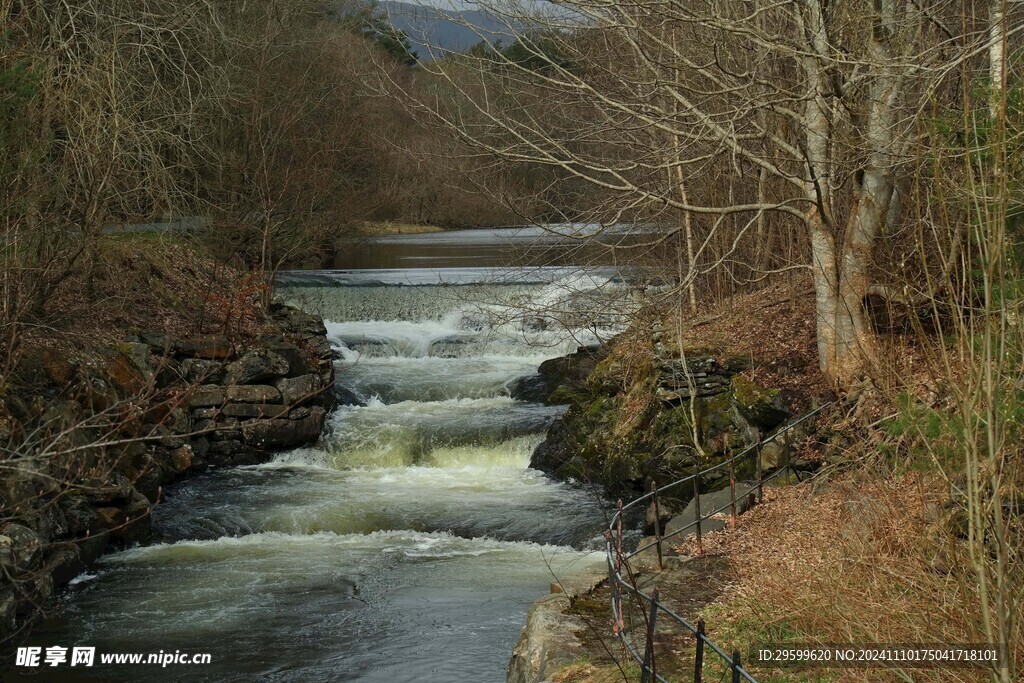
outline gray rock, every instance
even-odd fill
[[[181,361],[179,368],[181,377],[186,382],[192,384],[218,384],[224,380],[224,363],[215,360],[196,358],[189,358]]]
[[[189,398],[189,406],[192,408],[202,408],[217,407],[223,404],[226,396],[226,392],[225,388],[217,386],[200,386],[193,391]]]
[[[233,349],[229,340],[222,335],[208,335],[179,341],[175,348],[180,356],[217,360],[223,360],[228,358],[233,354]]]
[[[516,378],[506,384],[506,388],[511,398],[521,401],[535,403],[545,403],[551,390],[549,379],[538,373]]]
[[[731,490],[729,486],[710,493],[700,494],[699,501],[701,516],[706,517],[712,512],[718,510],[718,515],[712,519],[705,519],[701,524],[701,533],[706,533],[724,528],[728,523],[728,517],[731,513]],[[676,534],[682,529],[694,523],[696,519],[696,509],[697,505],[692,499],[682,513],[672,518],[664,528],[663,535],[677,534],[674,538],[678,540],[695,533],[695,528]],[[737,481],[735,486],[737,514],[742,514],[751,508],[751,498],[750,491],[756,488],[756,482],[744,481]]]
[[[89,481],[80,486],[80,493],[88,502],[94,505],[102,505],[130,498],[133,490],[131,482],[125,477],[115,472],[110,474],[106,480]]]
[[[321,387],[318,375],[309,374],[298,377],[278,380],[275,384],[276,388],[280,391],[282,402],[287,405],[295,405],[307,399],[314,397]]]
[[[766,472],[788,465],[790,456],[789,449],[785,444],[776,441],[767,442],[761,449],[760,455],[762,470]]]
[[[13,567],[20,570],[28,570],[33,568],[40,562],[42,555],[43,541],[36,532],[23,525],[11,522],[5,525],[0,533],[0,538],[5,538],[10,542],[5,544],[10,550],[10,557]]]
[[[565,613],[571,603],[569,596],[562,594],[552,594],[539,599],[531,605],[519,640],[513,652],[508,668],[507,683],[543,683],[560,668],[579,658],[584,652],[583,645],[575,633],[585,630],[586,626],[580,617]]]
[[[248,403],[229,403],[222,408],[222,415],[243,419],[264,418],[274,418],[287,415],[288,409],[286,406]]]
[[[64,543],[53,549],[47,563],[48,569],[56,585],[63,585],[86,569],[81,559],[81,551],[75,543]]]
[[[281,403],[281,393],[274,386],[260,385],[248,385],[246,386],[230,386],[225,388],[224,392],[224,396],[228,401],[244,403]]]
[[[99,518],[94,509],[83,496],[68,496],[60,500],[60,506],[67,522],[67,533],[72,536],[81,536],[99,526]]]
[[[227,365],[225,369],[225,383],[229,385],[244,385],[253,384],[288,375],[290,370],[290,364],[284,357],[272,351],[265,349],[258,349],[246,353],[237,360]]]
[[[16,629],[17,624],[16,622],[18,602],[15,596],[12,588],[8,587],[0,591],[0,637],[7,637],[13,634]]]
[[[288,364],[287,377],[297,377],[317,371],[317,365],[304,350],[294,344],[279,340],[263,341],[263,347],[275,353],[285,359]]]
[[[530,467],[549,474],[553,474],[572,460],[575,454],[569,439],[569,434],[564,419],[560,418],[554,421],[549,428],[545,439],[535,449],[531,456]]]

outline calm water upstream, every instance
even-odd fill
[[[284,296],[324,315],[336,351],[338,384],[366,405],[338,408],[318,446],[280,454],[266,465],[210,472],[173,487],[153,517],[164,542],[108,555],[63,594],[58,612],[33,638],[40,645],[95,646],[99,652],[210,652],[210,666],[127,666],[86,669],[65,667],[35,680],[198,681],[501,681],[530,602],[547,591],[552,578],[596,563],[606,505],[593,491],[553,481],[528,467],[530,453],[560,409],[513,401],[505,388],[510,379],[533,373],[541,362],[605,335],[619,325],[623,287],[614,269],[566,266],[572,248],[544,247],[560,254],[542,267],[505,264],[495,255],[512,244],[520,255],[534,247],[530,233],[510,238],[487,230],[469,233],[386,239],[370,246],[374,269],[286,273],[281,279]],[[489,267],[473,263],[473,243]]]

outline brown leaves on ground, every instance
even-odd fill
[[[752,362],[752,368],[747,374],[760,385],[781,390],[795,412],[801,412],[808,407],[812,398],[831,396],[831,391],[827,381],[819,371],[815,324],[814,298],[809,291],[810,278],[797,278],[792,286],[779,284],[733,298],[680,320],[672,316],[664,319],[663,324],[667,330],[682,334],[686,348],[710,348],[724,356],[747,356]]]
[[[85,256],[47,304],[46,312],[51,321],[45,330],[26,329],[27,341],[65,351],[115,344],[123,341],[127,332],[139,330],[163,333],[173,338],[216,333],[242,339],[254,337],[264,332],[260,301],[265,285],[261,277],[220,264],[179,241],[150,236],[104,238],[91,255]]]
[[[763,633],[791,633],[795,642],[826,643],[963,643],[986,642],[978,628],[979,591],[947,536],[936,534],[934,521],[943,498],[940,485],[929,477],[909,474],[890,478],[850,476],[817,493],[815,483],[767,490],[765,503],[740,517],[738,527],[704,535],[704,552],[729,557],[736,578],[714,607],[715,629],[749,633],[752,619]],[[988,680],[981,669],[914,669],[913,681],[965,681]],[[833,669],[841,681],[875,681],[908,680],[893,669]],[[697,552],[695,542],[691,538],[677,548],[683,555]]]

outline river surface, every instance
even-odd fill
[[[601,530],[609,505],[592,489],[554,481],[528,467],[530,454],[561,409],[512,400],[506,388],[510,380],[533,373],[541,362],[616,331],[629,304],[618,270],[566,265],[572,244],[543,265],[499,263],[504,236],[473,231],[486,268],[466,258],[473,240],[453,234],[415,236],[414,244],[389,238],[360,248],[375,249],[378,268],[286,273],[281,278],[281,295],[323,315],[335,350],[338,389],[363,403],[336,409],[318,445],[281,454],[265,465],[212,471],[173,487],[153,515],[162,542],[108,555],[62,593],[57,611],[33,637],[37,645],[95,646],[98,653],[211,653],[210,665],[129,665],[44,671],[34,680],[501,682],[528,607],[561,575],[600,565]],[[520,254],[532,248],[527,235],[512,239]],[[444,253],[456,244],[458,260]]]

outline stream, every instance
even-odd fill
[[[323,316],[335,351],[338,392],[362,404],[338,407],[317,446],[281,453],[264,465],[210,471],[174,486],[153,513],[160,542],[107,555],[62,593],[55,613],[32,637],[38,645],[95,646],[98,653],[210,652],[209,665],[132,665],[59,668],[59,680],[501,682],[530,604],[560,576],[602,564],[602,527],[610,504],[588,487],[555,481],[528,467],[531,453],[562,408],[512,400],[506,387],[512,379],[534,373],[540,363],[612,334],[622,323],[626,298],[619,271],[608,267],[565,265],[567,250],[548,266],[502,263],[502,233],[476,230],[486,265],[472,263],[473,243],[448,234],[385,238],[373,248],[379,259],[344,270],[289,272],[279,278],[281,296]],[[527,238],[511,241],[525,250]]]

